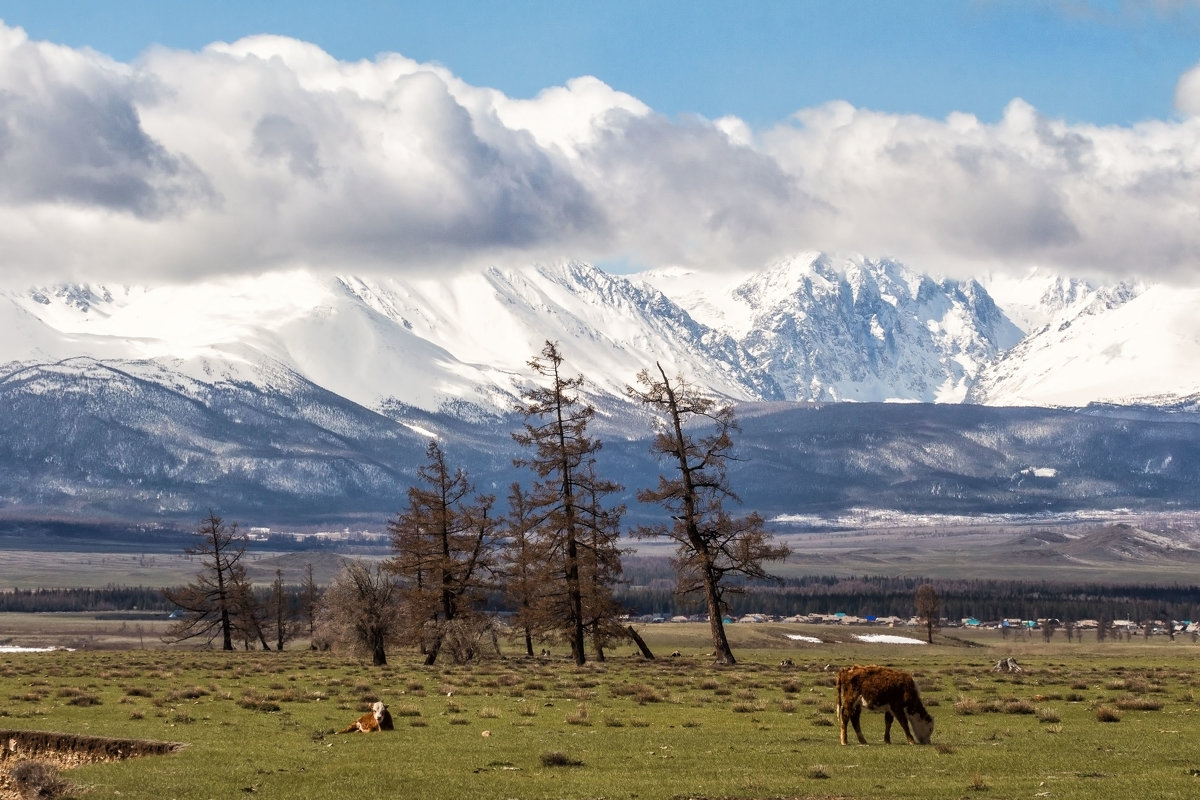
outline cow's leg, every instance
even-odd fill
[[[860,726],[860,719],[862,708],[861,703],[855,703],[850,712],[850,721],[860,744],[868,744],[862,733]]]
[[[840,732],[840,743],[844,745],[848,744],[847,737],[847,726],[849,721],[847,711],[844,706],[844,698],[839,690],[836,706],[836,714]]]
[[[884,721],[885,723],[884,744],[890,744],[890,732],[893,722],[894,715],[890,709],[884,711]]]
[[[911,732],[906,713],[902,708],[895,708],[895,714],[896,718],[904,732],[907,740],[909,744],[916,744],[915,740]]]

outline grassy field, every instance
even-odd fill
[[[564,659],[493,658],[467,666],[422,666],[416,654],[395,652],[388,667],[376,668],[345,654],[188,652],[165,650],[89,651],[0,655],[0,727],[182,742],[188,746],[176,754],[79,767],[64,773],[87,798],[326,798],[397,796],[426,798],[959,798],[967,797],[1190,798],[1200,794],[1200,679],[1193,671],[1200,650],[1190,642],[1076,644],[942,638],[935,646],[865,645],[825,628],[743,625],[730,627],[739,666],[712,667],[703,625],[654,625],[642,631],[660,659],[650,662],[630,657],[632,647],[615,648],[608,661],[579,668]],[[882,715],[867,712],[862,723],[871,746],[840,746],[834,718],[832,664],[887,663],[914,671],[936,726],[932,746],[882,745]],[[379,697],[389,704],[397,730],[377,735],[335,735]],[[994,661],[1012,655],[1026,670],[1014,676],[991,672]],[[795,644],[786,631],[824,637],[825,644]]]

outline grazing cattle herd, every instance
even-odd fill
[[[856,665],[838,670],[836,682],[836,712],[840,730],[840,744],[847,744],[847,723],[851,724],[860,744],[868,744],[860,729],[861,708],[883,711],[885,724],[884,742],[890,744],[890,734],[893,718],[898,721],[910,744],[929,744],[935,722],[922,703],[914,679],[910,673],[898,669],[875,665],[866,666]]]

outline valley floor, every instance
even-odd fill
[[[713,667],[704,624],[644,625],[642,633],[659,658],[650,662],[613,647],[606,662],[575,667],[561,651],[546,659],[521,659],[512,643],[502,643],[503,654],[469,664],[424,666],[415,652],[389,652],[389,665],[376,668],[348,653],[146,650],[6,654],[0,658],[0,688],[7,728],[183,744],[179,751],[63,770],[62,776],[87,798],[172,797],[182,800],[244,796],[298,800],[403,793],[432,800],[496,797],[572,800],[611,798],[954,800],[967,796],[1052,798],[1066,800],[1144,796],[1158,800],[1195,797],[1200,765],[1188,744],[1200,734],[1200,684],[1192,667],[1199,649],[1186,641],[1048,643],[939,635],[932,647],[826,638],[827,626],[733,625],[730,630],[738,665]],[[865,712],[861,726],[871,746],[839,745],[833,688],[836,665],[883,662],[912,672],[936,724],[931,747],[909,747],[894,728],[892,746],[882,745],[882,715]],[[378,698],[389,704],[397,730],[379,734],[334,734]],[[1012,657],[1022,672],[996,673],[995,662]],[[822,642],[788,638],[797,631]]]

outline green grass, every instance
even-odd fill
[[[654,626],[646,634],[657,653],[679,643],[684,656],[643,663],[623,653],[579,669],[566,660],[495,659],[469,666],[422,666],[415,654],[393,653],[389,667],[375,668],[340,654],[142,651],[5,655],[0,663],[0,727],[185,742],[181,753],[71,769],[64,775],[92,800],[104,798],[326,798],[394,794],[425,798],[771,798],[1194,797],[1200,789],[1200,760],[1191,744],[1200,734],[1200,679],[1191,672],[1198,651],[1192,644],[964,646],[951,643],[921,648],[842,644],[807,647],[734,647],[741,664],[727,669],[709,665],[702,628]],[[840,746],[833,718],[833,675],[826,664],[888,663],[914,671],[936,724],[934,746],[882,745],[883,716],[866,712],[862,726],[871,746]],[[388,702],[396,719],[395,733],[334,736],[378,697]],[[1027,672],[1000,676],[989,670],[998,657],[1015,653]],[[734,640],[760,641],[757,626],[738,626]],[[797,666],[777,666],[786,654]]]

